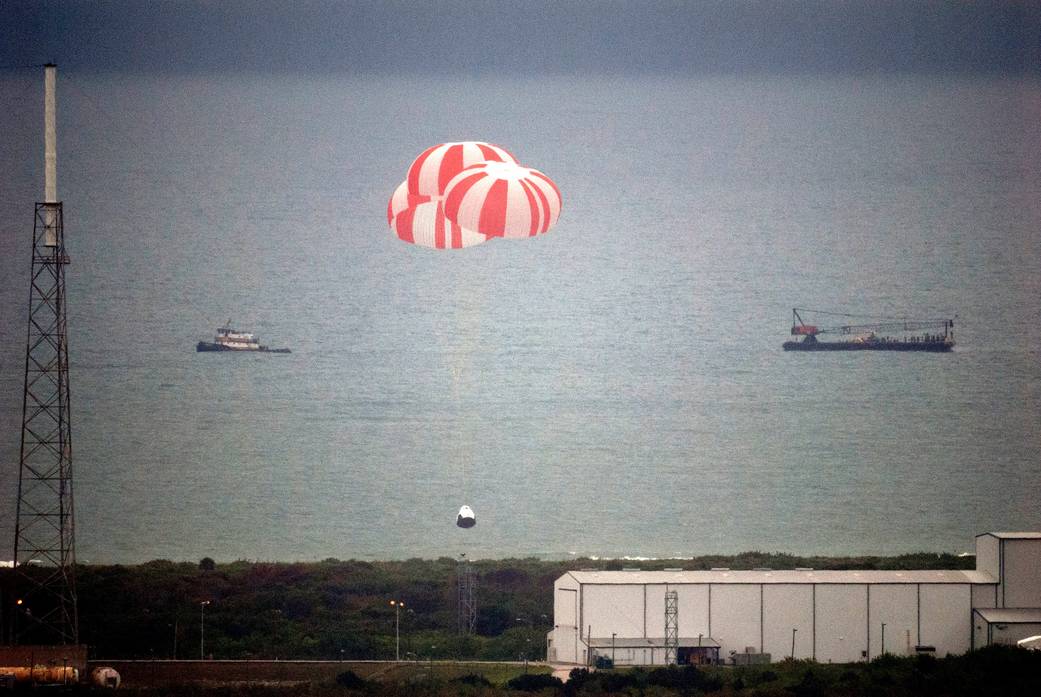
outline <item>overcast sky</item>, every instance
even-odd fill
[[[612,73],[944,71],[1024,74],[1041,72],[1041,0],[799,0],[737,0],[698,2],[671,0],[493,0],[466,2],[461,0],[363,1],[304,0],[82,1],[0,0],[0,67],[55,60],[67,70],[113,71],[341,71],[403,73],[548,72],[608,72]]]

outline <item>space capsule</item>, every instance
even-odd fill
[[[461,528],[470,528],[476,525],[476,519],[473,511],[468,505],[463,505],[458,512],[457,521],[457,526]]]

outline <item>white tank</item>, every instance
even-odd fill
[[[476,518],[472,509],[468,505],[463,505],[460,509],[457,518],[457,526],[463,528],[470,528],[476,525]]]
[[[99,688],[116,689],[120,685],[121,679],[119,673],[114,669],[110,667],[97,667],[91,673],[91,683]]]

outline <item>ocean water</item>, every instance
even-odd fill
[[[980,77],[560,77],[449,79],[336,76],[73,74],[59,74],[59,194],[65,205],[77,543],[80,560],[394,558],[452,556],[677,556],[756,549],[828,554],[970,550],[974,533],[1041,525],[1041,80]],[[565,201],[558,225],[544,237],[442,253],[396,241],[385,226],[386,202],[414,157],[430,144],[463,138],[496,142],[556,180]],[[12,72],[0,75],[4,127],[0,135],[0,536],[0,551],[13,539],[33,203],[42,192],[41,75]],[[784,354],[792,306],[886,315],[956,316],[957,349],[949,354]],[[292,355],[197,354],[193,347],[228,319]],[[462,503],[476,510],[478,527],[460,531],[453,522]]]

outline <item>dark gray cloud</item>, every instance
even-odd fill
[[[1036,73],[1041,69],[1041,2],[1015,0],[804,0],[738,0],[698,2],[659,0],[530,0],[463,2],[459,0],[335,2],[331,0],[145,2],[122,0],[91,2],[9,0],[0,5],[0,66],[56,60],[67,69],[167,71],[344,71],[396,73],[561,72],[657,73],[666,72],[794,72],[929,71]]]

